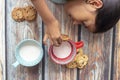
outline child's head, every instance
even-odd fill
[[[96,18],[96,32],[104,32],[108,30],[114,26],[118,21],[120,17],[120,0],[102,0],[104,5],[103,6],[102,8],[98,9],[97,13],[98,11]]]
[[[81,24],[82,24],[92,32],[98,33],[99,32],[104,32],[108,30],[114,26],[116,24],[120,17],[120,0],[88,0],[84,1],[86,0],[80,1],[82,0],[75,0],[77,1],[72,1],[67,3],[66,5],[65,3],[65,9],[68,14],[73,18],[74,22],[74,23]]]

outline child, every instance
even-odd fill
[[[64,8],[66,12],[73,20],[75,24],[79,24],[83,25],[90,31],[95,33],[99,33],[104,32],[108,30],[114,26],[116,24],[120,17],[120,0],[67,0],[69,1],[63,0],[52,0],[53,2],[60,3],[60,2],[64,4]],[[36,8],[47,28],[46,29],[46,33],[44,37],[44,44],[48,38],[49,38],[54,45],[58,46],[60,45],[62,41],[60,35],[61,37],[60,28],[59,30],[60,25],[58,21],[51,12],[48,7],[45,1],[46,0],[32,0],[32,2]]]

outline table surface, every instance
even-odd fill
[[[15,48],[16,46],[21,40],[26,39],[34,39],[38,41],[42,44],[42,40],[44,33],[44,25],[39,15],[38,16],[36,20],[32,22],[23,22],[19,23],[14,21],[11,17],[11,12],[14,7],[19,5],[20,2],[17,1],[23,1],[21,0],[0,0],[0,50],[0,80],[120,80],[120,21],[114,28],[109,31],[105,33],[99,34],[93,34],[89,32],[83,27],[78,26],[74,26],[71,22],[68,17],[64,12],[63,7],[62,5],[56,5],[52,3],[48,0],[47,2],[49,7],[52,11],[53,13],[60,22],[62,24],[61,31],[62,33],[67,34],[75,41],[82,40],[85,44],[83,48],[84,54],[88,55],[89,59],[88,64],[85,68],[81,70],[77,69],[69,69],[64,66],[58,65],[51,61],[47,52],[48,48],[47,46],[42,45],[44,52],[44,57],[43,59],[37,66],[29,68],[20,65],[16,68],[15,68],[11,65],[16,61],[15,56]]]

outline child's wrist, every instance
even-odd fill
[[[51,25],[58,24],[58,20],[51,20],[51,21],[44,23],[47,25]]]

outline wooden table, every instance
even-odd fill
[[[118,26],[105,33],[99,34],[93,34],[89,32],[83,27],[78,27],[71,24],[71,22],[66,15],[63,10],[63,7],[59,5],[56,5],[48,1],[47,2],[50,8],[56,16],[56,18],[60,21],[61,25],[62,23],[61,32],[69,35],[74,41],[83,40],[85,44],[83,48],[85,54],[88,55],[89,59],[88,65],[82,70],[76,69],[68,69],[63,66],[53,63],[49,57],[47,51],[48,47],[47,47],[43,45],[44,54],[44,58],[43,59],[37,66],[30,68],[25,67],[21,66],[21,65],[16,68],[15,68],[11,65],[16,61],[15,56],[15,48],[18,43],[22,40],[27,38],[34,39],[38,41],[42,44],[42,40],[44,32],[44,25],[39,15],[35,21],[30,23],[28,22],[24,22],[18,23],[14,21],[11,17],[11,11],[16,5],[18,1],[19,0],[0,0],[0,80],[120,80],[120,22],[115,26]]]

